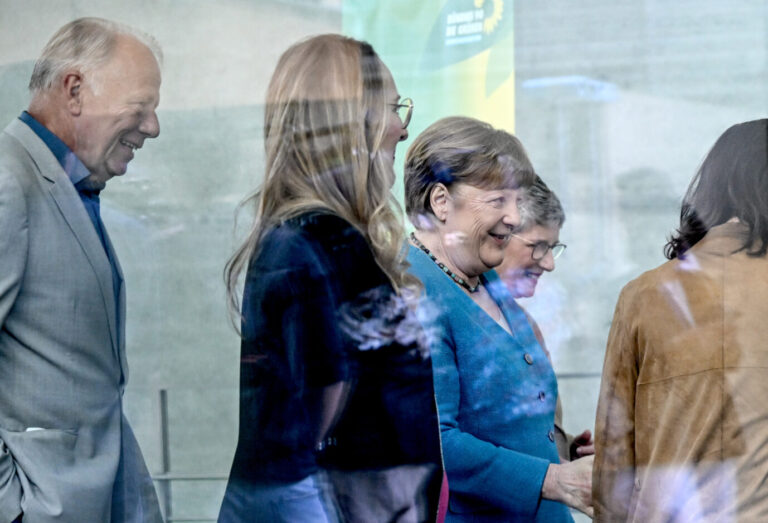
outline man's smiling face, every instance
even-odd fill
[[[134,151],[142,146],[145,139],[159,136],[159,124],[155,110],[159,102],[159,92],[161,77],[159,66],[153,54],[148,48],[133,37],[122,35],[117,37],[112,55],[106,63],[84,74],[81,90],[81,112],[75,120],[75,137],[74,152],[91,173],[89,186],[100,190],[111,177],[125,174],[128,163],[133,159]]]

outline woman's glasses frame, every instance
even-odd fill
[[[544,241],[535,242],[531,242],[520,236],[512,233],[511,236],[520,240],[528,247],[532,248],[531,256],[534,261],[539,261],[545,257],[550,250],[551,250],[553,259],[556,259],[563,253],[567,246],[564,244],[559,242],[551,245]]]
[[[388,104],[395,108],[399,118],[401,120],[403,129],[406,129],[411,119],[413,111],[414,104],[412,98],[403,98],[398,103],[394,103]]]

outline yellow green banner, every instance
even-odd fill
[[[390,0],[379,2],[367,0],[343,0],[343,33],[371,43],[391,70],[401,95],[414,99],[415,109],[410,131],[413,137],[441,116],[462,115],[478,118],[510,132],[514,132],[514,67],[513,0]]]

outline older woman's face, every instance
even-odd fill
[[[517,191],[510,189],[487,190],[460,183],[451,187],[446,208],[445,220],[442,227],[446,254],[454,266],[469,277],[477,276],[497,266],[503,261],[505,249],[510,240],[512,229],[518,225],[520,220],[516,202],[517,198]]]
[[[552,246],[559,242],[559,227],[535,225],[524,232],[516,233],[520,238],[512,237],[506,249],[503,263],[496,270],[514,297],[530,297],[534,295],[538,279],[543,273],[552,271],[555,267],[555,262],[550,249],[541,260],[533,260],[532,255],[533,249],[532,245],[543,241]]]

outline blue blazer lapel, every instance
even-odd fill
[[[500,308],[512,332],[512,336],[513,342],[525,351],[540,350],[543,355],[543,350],[538,342],[532,327],[524,310],[514,299],[508,288],[495,271],[489,271],[483,275],[484,283],[492,297]]]
[[[36,165],[41,176],[49,182],[49,191],[66,222],[85,254],[97,277],[109,324],[114,355],[119,358],[117,311],[112,281],[112,270],[108,259],[97,233],[77,192],[61,166],[47,147],[29,127],[19,120],[15,120],[5,130],[17,138],[29,152]]]

